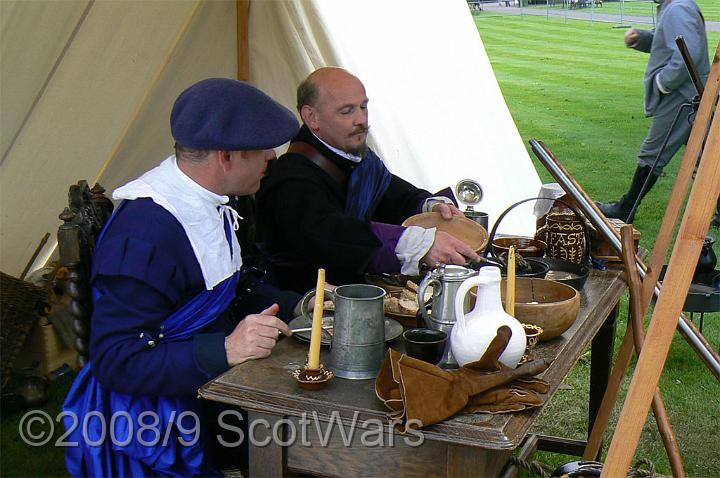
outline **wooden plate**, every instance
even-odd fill
[[[436,227],[438,230],[443,231],[466,243],[477,252],[481,251],[485,248],[488,238],[488,232],[483,226],[465,217],[454,216],[449,220],[443,219],[440,212],[428,212],[414,215],[405,220],[402,225],[405,226],[417,226],[425,228],[429,228]]]

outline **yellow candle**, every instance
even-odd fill
[[[506,307],[506,312],[510,315],[514,317],[515,305],[515,251],[514,246],[510,246],[508,254],[507,275]]]
[[[309,352],[307,369],[316,370],[320,368],[320,353],[322,333],[322,325],[324,298],[325,272],[323,268],[319,268],[318,274],[314,304],[310,349]]]

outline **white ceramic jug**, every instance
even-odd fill
[[[500,356],[499,360],[508,367],[515,368],[523,356],[526,346],[526,336],[523,328],[519,321],[505,312],[502,306],[500,287],[501,275],[498,267],[482,267],[478,274],[467,279],[460,285],[455,298],[455,312],[456,322],[451,332],[451,348],[453,354],[460,366],[479,360],[482,356],[495,336],[499,327],[506,325],[510,327],[512,335],[506,348]],[[469,290],[478,285],[476,301],[473,310],[465,314],[463,306],[465,297]]]

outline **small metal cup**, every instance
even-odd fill
[[[472,210],[464,211],[464,214],[467,218],[472,220],[484,227],[487,232],[489,224],[488,213],[477,211]]]

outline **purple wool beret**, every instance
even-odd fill
[[[225,150],[230,151],[271,149],[286,143],[296,135],[299,129],[299,124],[292,112],[252,85],[241,81],[224,78],[209,78],[196,83],[181,93],[175,102],[171,115],[171,131],[174,138],[180,145],[190,148],[205,150]]]

